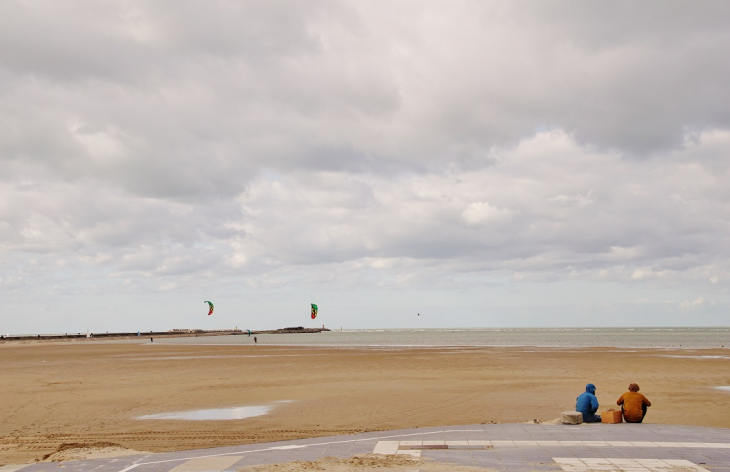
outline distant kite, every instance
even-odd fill
[[[208,314],[209,316],[213,313],[214,309],[214,306],[212,302],[208,301],[204,301],[204,303],[208,303],[209,305],[209,310]]]
[[[311,318],[314,319],[317,317],[318,312],[318,308],[316,304],[311,304]]]

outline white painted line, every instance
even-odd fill
[[[645,471],[650,472],[693,471],[701,472],[709,470],[686,460],[635,459],[617,458],[552,458],[564,471],[577,472],[598,471],[631,472]]]
[[[492,445],[492,441],[478,440],[469,440],[467,441],[469,446],[488,446]]]
[[[9,465],[0,466],[0,472],[14,472],[25,467],[29,466],[31,464],[7,464]]]
[[[419,450],[406,450],[402,451],[398,451],[397,454],[400,455],[408,455],[415,458],[420,458],[421,456],[421,451]]]
[[[468,446],[470,442],[466,441],[445,441],[445,444],[448,446]],[[402,446],[405,442],[401,442]]]
[[[608,446],[607,442],[605,441],[582,441],[583,445],[585,446],[600,447],[604,447]]]
[[[493,447],[502,447],[509,446],[514,447],[514,441],[510,440],[492,440],[494,441],[491,441]]]
[[[632,459],[608,459],[611,464],[613,464],[621,466],[632,466],[630,467],[636,466],[636,461]]]
[[[396,454],[398,451],[399,445],[399,441],[379,441],[376,445],[373,451],[373,454],[381,454],[385,455]]]
[[[229,456],[225,457],[199,458],[192,459],[170,470],[170,472],[196,472],[219,471],[224,471],[240,460],[244,456]]]
[[[631,447],[633,446],[631,442],[625,441],[607,441],[607,445],[614,447]]]
[[[663,461],[669,465],[685,470],[688,468],[692,470],[701,471],[708,470],[700,466],[692,463],[686,460],[673,460],[667,459]]]
[[[678,447],[684,447],[679,444],[680,443],[672,442],[656,442],[655,445],[656,443],[658,447],[666,448],[671,447],[677,448]]]
[[[730,444],[722,443],[704,443],[706,444],[710,447],[715,448],[730,448]]]

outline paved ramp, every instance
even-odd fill
[[[315,461],[324,457],[346,458],[363,454],[401,454],[458,465],[465,465],[503,471],[619,471],[626,472],[709,471],[730,471],[730,429],[648,424],[603,424],[577,425],[505,424],[473,425],[402,430],[231,447],[60,463],[39,463],[0,469],[0,472],[149,472],[185,472],[234,471],[243,466],[297,461]]]

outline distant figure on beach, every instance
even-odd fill
[[[599,407],[599,403],[595,394],[596,388],[594,384],[590,383],[586,385],[586,391],[577,397],[576,402],[576,411],[582,412],[583,418],[583,422],[588,423],[597,422],[601,422],[601,416],[595,414]]]
[[[651,402],[642,394],[638,393],[640,389],[639,385],[635,383],[631,383],[628,388],[629,391],[621,395],[617,402],[622,408],[623,415],[626,422],[635,423],[642,423],[643,420],[647,412],[647,408],[651,406]]]
[[[150,341],[153,342],[153,338],[151,336]]]
[[[257,337],[254,337],[255,344],[257,344]]]

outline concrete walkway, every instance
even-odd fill
[[[681,471],[730,471],[730,429],[650,424],[622,424],[560,425],[520,424],[475,425],[423,428],[230,447],[59,463],[42,463],[1,467],[0,472],[29,472],[38,471],[159,472],[234,471],[241,466],[300,461],[312,461],[327,457],[347,458],[357,454],[405,454],[451,464],[466,465],[501,471]]]

